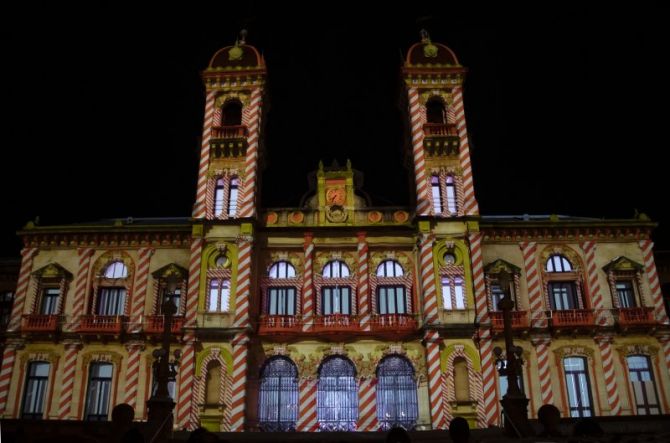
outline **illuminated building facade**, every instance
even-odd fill
[[[506,381],[497,374],[494,346],[503,346],[499,275],[502,270],[514,276],[509,289],[514,299],[513,328],[524,359],[522,382],[533,417],[541,404],[554,403],[567,416],[670,413],[670,324],[663,303],[649,238],[655,225],[643,216],[632,220],[602,220],[559,216],[481,217],[475,195],[463,101],[464,68],[450,49],[424,36],[409,49],[402,71],[408,140],[406,154],[415,191],[412,207],[372,207],[359,187],[361,174],[349,164],[316,167],[313,190],[299,208],[259,208],[259,173],[263,162],[266,67],[258,51],[242,41],[218,51],[203,74],[206,91],[205,117],[196,198],[192,218],[116,220],[65,226],[26,226],[20,233],[25,245],[0,368],[0,416],[15,418],[106,420],[114,403],[131,403],[142,419],[153,384],[151,351],[159,347],[163,321],[160,308],[171,281],[179,281],[172,298],[179,309],[173,327],[173,346],[181,350],[177,379],[169,386],[175,397],[175,426],[182,429],[202,425],[214,430],[347,430],[372,431],[398,425],[418,429],[445,429],[452,416],[465,416],[474,428],[501,424],[500,400]]]

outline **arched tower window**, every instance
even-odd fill
[[[239,181],[238,177],[230,177],[230,185],[229,189],[228,202],[227,213],[229,217],[235,217],[237,210],[238,197],[239,191]]]
[[[279,261],[270,266],[269,273],[270,285],[267,290],[267,314],[272,315],[296,315],[296,288],[293,286],[287,286],[273,285],[272,280],[279,280],[295,278],[296,274],[295,269],[288,261]]]
[[[379,283],[377,286],[377,295],[377,310],[379,314],[406,314],[408,310],[407,307],[407,297],[405,284],[399,283],[384,282],[384,278],[402,277],[405,273],[402,267],[396,260],[386,260],[381,262],[376,271]]]
[[[428,123],[437,124],[446,124],[446,114],[445,107],[441,99],[437,98],[431,98],[426,104],[426,115]]]
[[[238,126],[242,124],[242,104],[237,100],[229,100],[223,105],[222,110],[222,119],[221,126]]]
[[[358,418],[358,389],[355,377],[355,368],[349,359],[339,356],[334,356],[325,360],[319,369],[317,395],[317,416],[320,430],[327,431],[355,431]]]
[[[453,370],[455,394],[456,401],[470,401],[469,384],[470,383],[467,362],[464,357],[456,357],[453,362]]]
[[[95,314],[103,316],[113,316],[124,315],[127,290],[128,267],[121,261],[114,261],[108,265],[99,284],[98,297],[95,309]]]
[[[558,254],[553,254],[546,262],[545,269],[548,274],[549,281],[547,286],[548,288],[551,306],[553,310],[567,310],[582,309],[582,305],[576,283],[576,278],[572,263],[564,256]]]
[[[340,260],[334,260],[327,263],[322,270],[322,278],[326,280],[321,288],[321,307],[322,315],[328,315],[339,314],[350,315],[352,312],[351,287],[346,285],[337,284],[337,279],[350,278],[350,271],[345,262]]]
[[[435,214],[441,214],[443,210],[442,209],[442,195],[439,175],[433,174],[431,177],[431,188],[433,205],[433,209]]]
[[[214,193],[214,214],[216,217],[220,216],[223,211],[224,206],[225,190],[225,182],[223,178],[216,179],[216,183]]]
[[[456,193],[456,187],[455,180],[453,175],[447,175],[445,180],[446,184],[446,204],[448,212],[453,215],[456,215],[458,210],[457,200]]]
[[[409,431],[415,426],[418,415],[417,387],[412,366],[406,358],[396,355],[391,355],[381,361],[377,369],[377,415],[381,429],[387,430],[393,427],[401,427]]]
[[[267,361],[261,372],[259,392],[259,423],[262,429],[269,432],[286,431],[294,431],[298,414],[298,374],[296,366],[292,361],[285,357],[277,356]]]

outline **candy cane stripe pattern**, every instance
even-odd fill
[[[550,368],[549,359],[549,339],[543,338],[534,338],[536,339],[531,339],[531,341],[536,350],[539,376],[540,382],[541,398],[543,404],[553,404],[553,397]]]
[[[658,337],[659,342],[662,344],[664,359],[665,364],[665,368],[669,371],[670,371],[670,335],[663,335]]]
[[[670,320],[665,310],[661,293],[659,280],[653,254],[653,242],[649,240],[641,240],[639,244],[642,251],[644,261],[645,271],[648,277],[651,296],[653,303],[656,320],[665,324],[669,324]]]
[[[612,337],[602,336],[600,337],[596,337],[595,340],[599,348],[601,356],[606,387],[608,402],[610,407],[611,415],[621,415],[621,409],[618,390],[614,368],[613,354],[611,345],[613,340]]]
[[[245,327],[249,326],[249,303],[251,279],[251,264],[252,238],[249,236],[240,236],[238,240],[239,249],[238,262],[237,286],[236,297],[236,310],[234,323],[235,327]]]
[[[432,208],[430,196],[428,178],[426,170],[425,154],[423,144],[424,137],[423,122],[421,117],[422,113],[418,90],[415,88],[410,88],[408,92],[409,100],[409,109],[411,130],[412,146],[412,150],[414,162],[414,168],[416,184],[417,208],[417,215],[430,215]]]
[[[78,248],[79,262],[79,266],[75,284],[75,291],[72,316],[72,322],[69,327],[71,331],[76,326],[80,316],[84,314],[85,301],[87,292],[91,260],[94,250],[90,248]]]
[[[598,271],[595,259],[595,255],[596,243],[593,241],[586,241],[581,243],[581,247],[586,257],[586,261],[588,281],[588,286],[591,297],[592,306],[596,313],[596,320],[599,325],[603,326],[607,324],[607,317],[602,315],[604,306],[600,287],[598,279]]]
[[[141,319],[144,313],[147,288],[148,286],[149,267],[151,258],[154,252],[154,248],[140,248],[138,251],[139,260],[138,269],[136,276],[134,295],[134,301],[132,307],[131,322],[134,326],[134,330],[135,332],[139,331],[142,326],[141,323]]]
[[[485,287],[485,282],[483,266],[482,248],[481,245],[482,234],[478,232],[469,234],[471,252],[474,294],[477,317],[480,323],[484,323],[489,322],[489,318],[487,298]]]
[[[538,269],[536,253],[537,246],[535,242],[524,242],[519,245],[522,251],[528,288],[529,301],[532,321],[531,326],[540,328],[547,327],[547,321],[544,315],[542,295],[542,288]]]
[[[433,324],[439,321],[438,312],[436,288],[435,277],[433,262],[433,242],[434,238],[432,234],[423,234],[421,241],[420,255],[421,276],[422,280],[424,303],[424,315],[426,324]]]
[[[357,426],[357,430],[365,432],[377,430],[378,426],[376,399],[376,378],[361,378],[359,386],[359,417]]]
[[[11,317],[7,330],[8,331],[14,331],[18,330],[21,324],[26,297],[30,279],[30,274],[32,269],[34,256],[35,256],[38,250],[37,248],[24,248],[21,252],[22,260],[16,289]]]
[[[195,364],[195,340],[191,332],[185,334],[185,344],[182,350],[182,357],[180,363],[178,375],[179,377],[179,397],[177,398],[176,411],[175,427],[179,429],[192,429],[198,424],[191,421],[191,404],[194,397],[194,392],[195,382],[194,378]]]
[[[370,309],[369,290],[368,255],[368,245],[364,234],[360,233],[358,236],[357,250],[358,254],[358,287],[360,326],[363,331],[370,331]]]
[[[233,368],[231,392],[230,417],[230,432],[242,432],[244,429],[245,415],[245,391],[247,375],[247,357],[248,353],[247,344],[249,339],[246,333],[238,333],[233,340]]]
[[[460,163],[463,173],[464,213],[467,215],[477,215],[479,211],[477,202],[475,198],[473,178],[467,130],[464,109],[462,87],[455,87],[453,94],[453,106],[455,114],[457,130],[460,141]]]
[[[13,344],[8,344],[3,352],[2,366],[0,368],[0,417],[5,413],[10,385],[16,354],[16,348]]]
[[[312,378],[301,378],[299,385],[299,415],[296,426],[297,432],[314,432],[318,430],[317,415],[317,381]]]
[[[201,265],[201,256],[204,240],[200,238],[193,238],[191,243],[189,267],[189,277],[188,281],[185,320],[185,327],[196,327],[196,321],[199,292],[199,285]]]
[[[249,106],[250,108],[248,145],[246,154],[245,167],[245,174],[240,201],[241,205],[238,214],[241,218],[254,216],[255,212],[256,182],[256,174],[258,159],[258,152],[260,133],[260,124],[262,100],[262,92],[261,88],[255,88],[252,93]]]
[[[143,343],[136,342],[127,344],[128,356],[128,361],[127,366],[124,402],[136,408],[138,407],[136,403],[138,395],[141,352],[143,351],[144,347]]]
[[[196,201],[194,207],[193,217],[197,219],[201,219],[205,217],[207,208],[205,202],[207,191],[207,175],[209,166],[210,148],[211,135],[215,114],[214,110],[215,106],[216,91],[211,90],[207,92],[204,117],[200,159],[199,163],[198,178],[196,196]]]
[[[490,330],[483,328],[480,332],[480,355],[482,371],[482,386],[485,418],[486,424],[497,424],[500,414],[498,408],[498,402],[496,392],[495,362],[494,361],[492,339]]]
[[[303,296],[303,304],[302,308],[303,312],[303,331],[307,332],[311,330],[313,325],[314,306],[313,279],[313,255],[314,249],[313,236],[310,234],[305,234],[304,243],[304,272],[302,298]]]
[[[81,347],[81,344],[74,342],[74,343],[65,343],[65,352],[62,372],[60,400],[59,401],[58,416],[60,420],[66,420],[71,418],[71,409],[73,397],[73,393],[77,356],[78,352]]]
[[[438,332],[428,330],[425,335],[428,376],[428,381],[431,421],[433,429],[443,429],[447,426],[444,421],[443,399],[442,388],[442,377],[440,357],[440,343],[442,341]]]

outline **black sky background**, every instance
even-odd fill
[[[1,14],[0,103],[0,200],[4,209],[0,229],[0,256],[16,256],[21,248],[14,231],[38,215],[42,225],[128,217],[190,216],[194,196],[204,100],[200,74],[217,48],[232,44],[242,26],[249,30],[248,42],[263,51],[268,66],[270,107],[266,130],[267,169],[263,172],[263,206],[296,206],[307,189],[306,175],[322,159],[327,163],[351,159],[354,167],[365,173],[365,188],[376,204],[409,205],[407,174],[402,157],[402,115],[398,107],[400,56],[418,39],[421,27],[429,29],[432,39],[449,45],[469,70],[465,88],[466,117],[471,137],[476,192],[482,214],[560,214],[629,219],[637,208],[662,224],[656,232],[657,248],[670,248],[667,169],[670,35],[667,11],[651,4],[636,3],[619,7],[557,3],[536,7],[477,4],[464,8],[449,2],[422,3],[403,10],[389,2],[375,6],[352,2],[272,4],[249,2],[148,8],[108,3],[91,6],[36,6]]]

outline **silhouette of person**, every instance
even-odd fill
[[[451,420],[449,427],[449,433],[451,438],[454,443],[465,443],[469,442],[470,434],[470,429],[467,420],[462,417],[456,417]]]
[[[538,409],[538,419],[543,428],[538,437],[562,437],[563,433],[559,430],[560,416],[560,410],[555,406],[551,404],[545,404]]]

